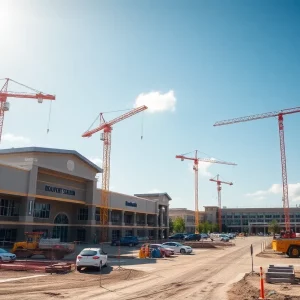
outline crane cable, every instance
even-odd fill
[[[144,125],[144,112],[142,112],[141,128],[141,141],[143,139],[143,135]]]
[[[50,129],[50,122],[51,118],[52,106],[52,101],[50,101],[50,106],[48,119],[47,130],[47,135],[49,133]]]

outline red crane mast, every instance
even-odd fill
[[[108,235],[107,231],[108,221],[109,194],[110,167],[111,142],[111,134],[113,125],[147,109],[147,106],[140,106],[108,122],[104,121],[103,113],[100,113],[100,126],[96,127],[95,129],[89,130],[83,133],[81,137],[90,137],[94,134],[102,130],[103,130],[103,134],[101,139],[104,143],[103,148],[103,166],[102,183],[101,200],[100,219],[101,223],[100,223],[103,227],[101,233],[101,238],[102,242],[107,241]]]
[[[209,181],[215,182],[217,183],[218,201],[218,208],[219,206],[218,217],[219,231],[221,234],[222,230],[222,215],[221,198],[221,184],[225,184],[232,185],[234,184],[232,182],[228,182],[219,180],[219,174],[215,177],[218,179],[211,178],[213,179],[209,179]]]
[[[195,181],[194,185],[195,195],[195,232],[198,233],[199,217],[199,210],[198,191],[198,169],[199,161],[204,162],[220,164],[233,165],[237,165],[234,163],[217,160],[206,158],[198,158],[197,153],[198,155],[198,151],[196,149],[195,153],[195,157],[187,157],[183,155],[176,155],[176,159],[181,159],[181,161],[187,160],[191,160],[194,162],[193,169],[195,172]]]
[[[55,100],[56,98],[54,95],[46,94],[20,83],[8,78],[5,78],[5,82],[3,86],[0,91],[0,143],[1,141],[2,133],[4,121],[4,116],[5,112],[9,110],[9,103],[6,98],[16,98],[33,99],[37,99],[39,104],[43,102],[43,100]],[[33,93],[16,92],[8,91],[8,88],[9,82],[12,82],[18,85],[22,86],[31,90],[35,92]]]
[[[281,163],[282,169],[282,183],[283,197],[282,197],[285,219],[286,231],[290,232],[290,222],[289,207],[288,188],[287,173],[285,148],[284,131],[283,116],[300,112],[300,107],[294,107],[296,108],[285,109],[278,111],[271,112],[243,117],[237,118],[216,122],[213,126],[219,126],[250,121],[268,118],[273,117],[277,117],[278,121],[279,136],[280,142]]]

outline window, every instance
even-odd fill
[[[186,220],[188,221],[186,222],[190,222],[193,223],[195,221],[195,217],[193,216],[187,216]]]
[[[132,236],[133,234],[133,230],[126,230],[125,232],[125,236]]]
[[[84,221],[88,220],[88,208],[86,207],[82,208],[81,207],[78,211],[78,220]]]
[[[50,214],[50,204],[46,204],[40,203],[35,202],[34,205],[34,214],[33,214],[35,218],[45,218],[43,219],[49,218]]]
[[[8,241],[12,242],[16,241],[17,231],[17,229],[0,229],[0,241]]]
[[[91,250],[82,250],[79,255],[82,256],[93,256],[97,255],[97,251]]]
[[[2,216],[6,216],[11,217],[20,215],[19,214],[19,207],[15,202],[14,200],[1,199],[0,204],[0,215]]]
[[[99,222],[100,220],[100,208],[96,208],[95,213],[95,221]]]
[[[118,240],[120,237],[120,231],[118,230],[112,230],[112,240]]]
[[[112,220],[110,221],[115,222],[120,222],[120,214],[118,213],[112,212],[111,215]]]
[[[84,229],[77,229],[77,241],[84,242],[85,242],[85,238],[86,230]]]

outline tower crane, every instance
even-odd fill
[[[278,121],[279,136],[280,142],[281,163],[282,169],[282,184],[283,196],[282,198],[285,218],[285,222],[286,232],[290,233],[290,222],[289,207],[288,188],[287,173],[285,148],[284,131],[283,116],[300,112],[300,107],[294,107],[296,108],[285,109],[278,111],[271,112],[253,115],[216,122],[213,126],[219,126],[232,124],[250,121],[268,118],[277,117]]]
[[[82,134],[82,137],[90,137],[94,134],[102,130],[104,131],[100,139],[104,142],[103,147],[103,166],[102,183],[101,200],[100,219],[101,225],[103,225],[101,233],[101,237],[102,241],[107,241],[108,235],[107,236],[108,214],[109,191],[110,169],[110,164],[111,142],[111,133],[113,129],[112,126],[119,122],[124,120],[147,109],[147,106],[140,106],[108,122],[104,121],[103,113],[100,113],[100,126],[93,129],[87,131]]]
[[[199,161],[203,162],[220,164],[233,165],[237,165],[234,163],[217,160],[205,158],[198,158],[198,150],[195,150],[195,157],[187,157],[183,155],[176,155],[176,159],[181,159],[181,161],[187,160],[191,160],[194,162],[193,169],[195,172],[195,181],[194,185],[195,185],[194,189],[195,197],[195,232],[198,233],[199,217],[199,212],[198,193],[198,169]]]
[[[5,78],[5,82],[0,91],[0,143],[1,141],[2,134],[4,119],[4,112],[9,111],[10,105],[10,104],[7,100],[7,98],[16,98],[33,99],[37,99],[38,103],[42,103],[44,99],[45,100],[55,100],[56,98],[54,95],[46,94],[39,91],[35,89],[29,87],[23,84],[17,82],[9,78]],[[24,87],[34,92],[32,93],[25,93],[8,91],[9,82],[12,82],[16,84]]]
[[[219,180],[219,173],[216,177],[216,179],[214,178],[209,179],[209,181],[215,182],[217,183],[218,201],[218,209],[219,207],[218,217],[219,231],[221,234],[222,230],[222,216],[221,199],[221,184],[233,185],[233,183],[232,182],[228,182]]]

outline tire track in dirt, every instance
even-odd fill
[[[170,278],[157,282],[151,289],[146,288],[138,292],[136,296],[126,297],[126,296],[119,298],[124,300],[153,299],[181,299],[189,295],[188,299],[191,299],[191,297],[199,299],[199,293],[203,293],[204,299],[209,300],[208,298],[215,288],[225,284],[223,283],[214,283],[214,276],[225,269],[232,267],[232,263],[249,252],[249,244],[229,253],[227,251],[223,256],[216,258],[213,265],[208,263],[204,265],[197,266],[186,272],[180,275],[175,275]],[[177,280],[173,280],[175,276]]]

